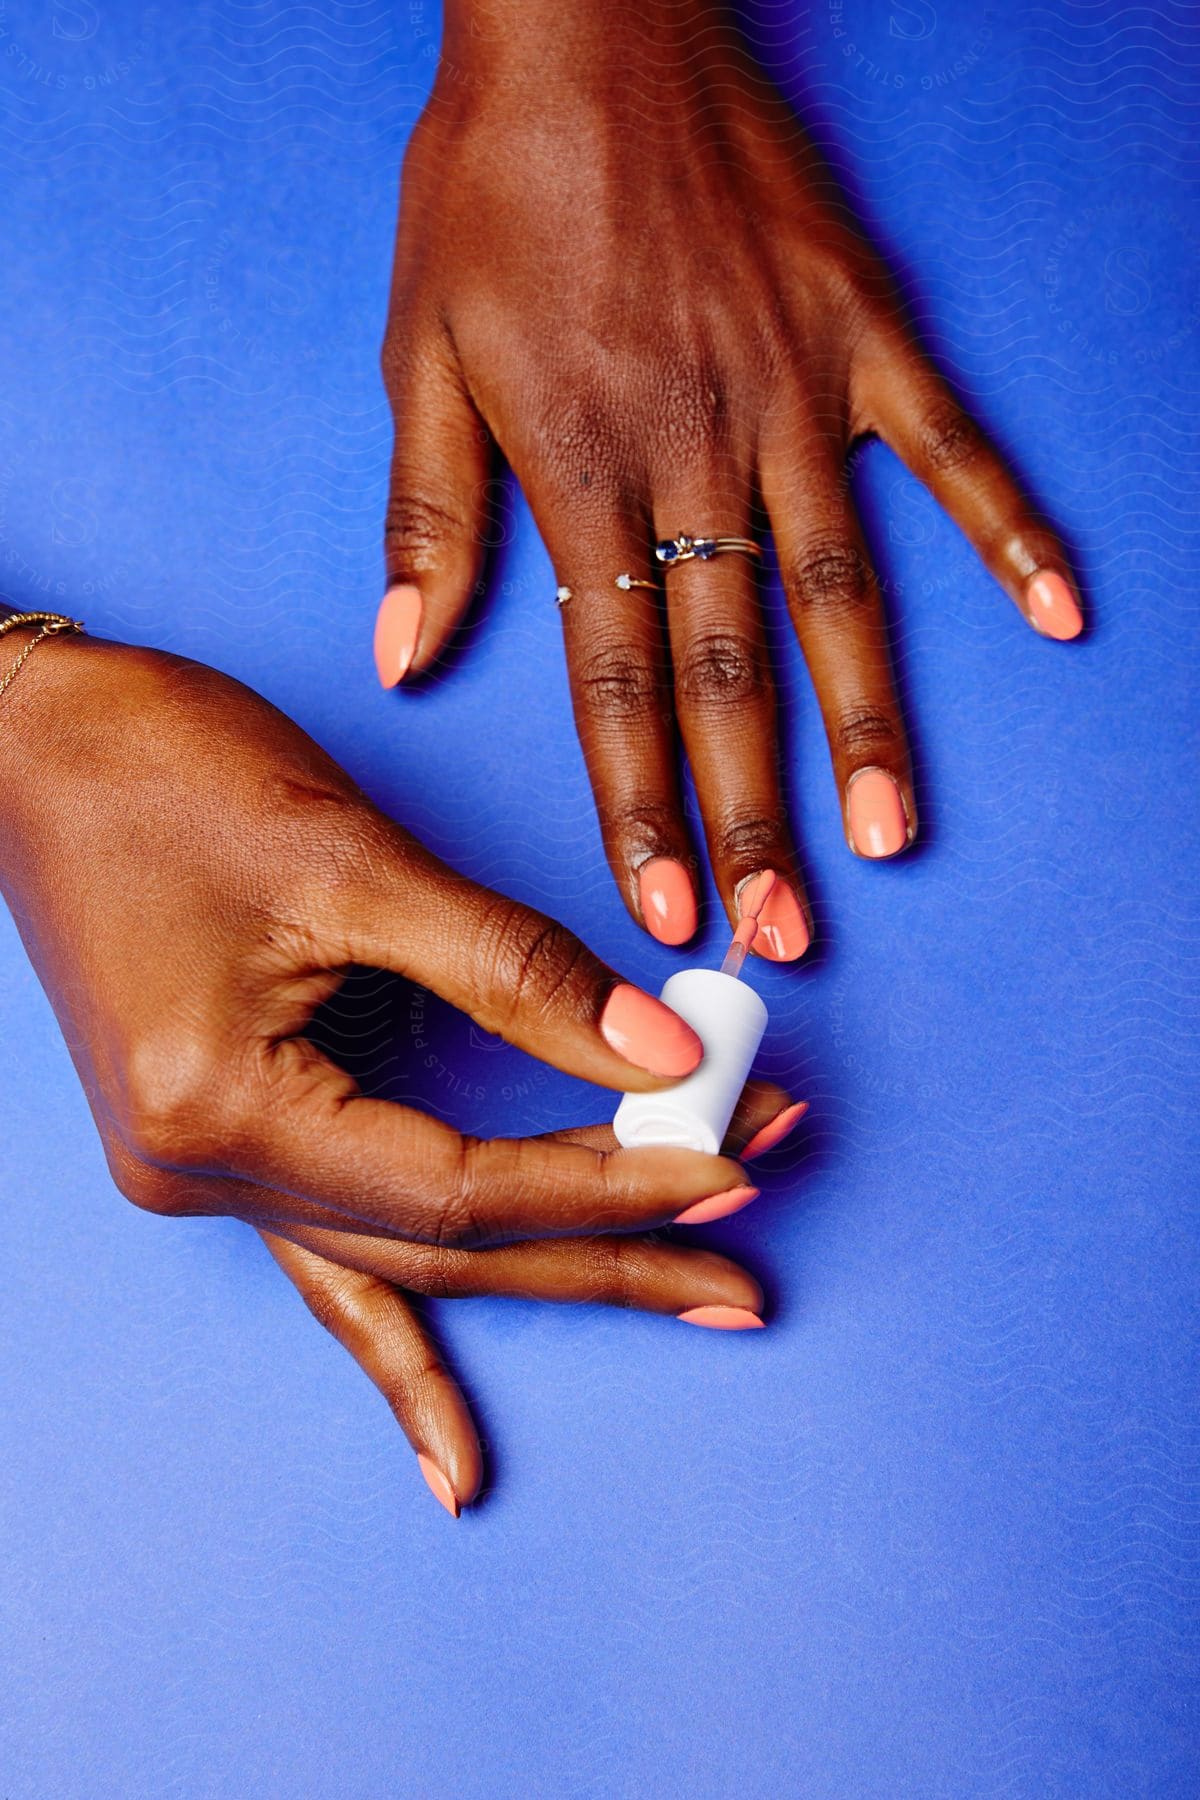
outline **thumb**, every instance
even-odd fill
[[[424,984],[490,1031],[565,1071],[614,1089],[652,1090],[685,1077],[700,1063],[704,1046],[689,1025],[659,999],[619,977],[564,926],[453,871],[390,822],[385,853],[359,859],[358,869],[325,896],[329,911],[317,927],[331,965],[352,962],[388,969]]]
[[[440,330],[409,331],[390,325],[383,355],[384,376],[393,412],[395,437],[385,529],[386,591],[377,615],[373,647],[381,685],[394,688],[411,673],[422,673],[434,665],[466,611],[478,581],[490,523],[492,447],[488,431],[467,395],[452,347]]]

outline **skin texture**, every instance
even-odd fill
[[[794,118],[717,9],[687,0],[596,6],[593,0],[451,0],[435,88],[407,152],[383,368],[397,426],[386,542],[386,683],[413,679],[442,658],[478,584],[485,544],[497,540],[495,457],[507,458],[530,503],[560,582],[572,593],[561,610],[574,706],[610,865],[632,915],[671,943],[694,916],[674,885],[673,915],[663,928],[645,901],[638,871],[669,859],[696,893],[696,865],[679,798],[677,732],[692,766],[717,886],[732,921],[743,880],[768,866],[781,874],[779,930],[761,935],[755,953],[791,961],[805,949],[811,926],[779,778],[774,685],[752,563],[737,554],[685,564],[658,578],[652,544],[682,531],[774,537],[784,591],[822,710],[847,843],[858,855],[885,857],[910,844],[918,826],[909,754],[889,664],[887,621],[846,478],[847,456],[868,435],[886,439],[964,531],[999,584],[1042,636],[1073,636],[1082,623],[1063,548],[1032,510],[998,455],[915,344],[886,274]],[[657,583],[655,591],[615,589],[620,572]],[[871,771],[854,816],[851,783]]]
[[[390,968],[434,989],[483,1025],[562,1068],[617,1090],[667,1085],[611,1048],[601,1029],[610,996],[625,986],[562,927],[455,874],[375,809],[313,741],[249,689],[193,662],[80,638],[39,646],[5,698],[0,747],[0,885],[60,1021],[119,1189],[138,1206],[169,1217],[228,1213],[253,1224],[310,1306],[383,1390],[414,1448],[441,1471],[460,1505],[477,1493],[483,1468],[470,1413],[405,1294],[517,1294],[554,1300],[601,1300],[675,1315],[707,1304],[762,1309],[759,1284],[725,1258],[635,1233],[667,1223],[696,1202],[747,1185],[737,1161],[680,1151],[619,1151],[608,1128],[527,1141],[471,1141],[426,1114],[366,1097],[302,1035],[311,1016],[354,964]],[[746,1142],[789,1102],[779,1089],[748,1088],[733,1142]],[[29,633],[13,632],[2,641],[14,660]]]

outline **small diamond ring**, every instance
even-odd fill
[[[724,553],[740,553],[760,561],[763,552],[754,541],[744,537],[728,536],[693,536],[680,534],[674,538],[661,541],[656,545],[655,556],[660,565],[668,567],[694,559],[707,560]]]

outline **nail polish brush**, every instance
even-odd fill
[[[614,1117],[614,1133],[622,1147],[671,1146],[718,1154],[765,1030],[769,1014],[761,997],[740,978],[744,962],[757,934],[759,914],[776,881],[774,871],[764,871],[742,892],[740,921],[719,970],[696,968],[676,972],[664,984],[659,997],[690,1025],[703,1042],[705,1055],[697,1068],[674,1087],[659,1093],[625,1093]]]

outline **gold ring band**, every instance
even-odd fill
[[[728,553],[744,554],[756,560],[761,560],[763,550],[751,539],[735,536],[693,536],[681,533],[674,538],[660,541],[655,547],[655,557],[659,564],[668,568],[693,559],[708,560],[719,554]]]

